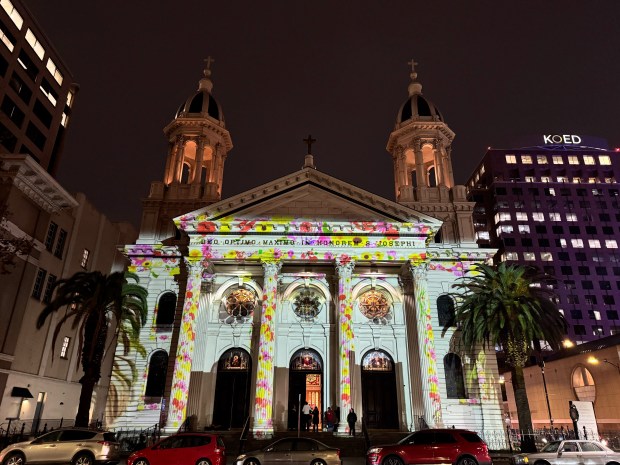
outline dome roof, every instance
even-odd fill
[[[443,121],[442,115],[434,104],[426,99],[420,93],[414,93],[402,104],[398,112],[397,121],[398,124],[410,120]]]
[[[224,123],[223,113],[220,105],[206,88],[201,88],[193,95],[181,104],[175,115],[175,119],[186,117],[192,118],[209,116],[217,120],[222,123]]]

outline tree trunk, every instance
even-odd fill
[[[512,381],[519,424],[519,428],[521,431],[521,452],[536,452],[536,448],[533,433],[531,414],[526,391],[523,367],[512,367]]]
[[[88,427],[89,425],[91,403],[94,387],[97,381],[93,376],[89,376],[85,374],[79,381],[82,385],[77,414],[76,413],[75,426],[78,427]]]

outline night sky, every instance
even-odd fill
[[[319,170],[388,198],[394,198],[392,163],[385,147],[400,105],[406,100],[410,69],[406,62],[415,57],[424,96],[437,105],[456,136],[452,152],[456,183],[464,183],[489,147],[510,148],[520,136],[548,133],[586,134],[606,138],[612,147],[620,146],[620,94],[618,87],[620,72],[620,0],[450,1],[218,1],[144,1],[24,0],[80,85],[58,177],[67,191],[84,191],[90,200],[113,220],[129,220],[139,226],[142,198],[147,196],[151,180],[162,180],[167,146],[162,130],[182,102],[196,91],[206,56],[213,56],[213,96],[221,103],[234,146],[225,164],[224,198],[300,169],[307,149],[302,141],[310,132],[317,141],[312,150]]]

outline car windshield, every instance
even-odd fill
[[[398,441],[398,444],[409,444],[410,442],[413,438],[413,434],[411,434]]]
[[[555,442],[551,442],[542,448],[541,452],[557,452],[559,447],[561,443],[561,441],[553,441]]]

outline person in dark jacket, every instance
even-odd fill
[[[354,436],[355,436],[355,427],[357,420],[357,416],[353,408],[351,408],[349,413],[347,416],[347,421],[349,428],[349,435]]]
[[[313,432],[318,432],[318,428],[320,412],[319,411],[318,406],[315,406],[312,412],[312,418]]]

